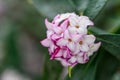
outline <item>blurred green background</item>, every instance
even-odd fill
[[[42,9],[40,14],[40,12],[36,9],[38,8],[33,4],[32,0],[0,0],[0,80],[64,80],[64,79],[67,74],[67,69],[62,67],[60,63],[56,61],[50,61],[49,58],[47,48],[42,47],[42,45],[38,42],[43,39],[45,38],[46,29],[45,27],[44,20],[46,17],[52,18],[58,13],[57,10],[55,14],[48,12],[53,10],[51,9],[53,8],[49,8],[48,4],[54,5],[58,7],[61,6],[66,7],[69,11],[70,12],[74,12],[72,11],[74,10],[69,10],[69,6],[64,6],[61,4],[67,4],[69,3],[74,7],[73,3],[71,3],[71,0],[66,0],[66,2],[65,3],[59,0],[56,2],[60,4],[57,6],[53,0],[45,0],[47,2],[43,2],[45,1],[43,0],[36,0],[42,3],[38,4],[40,9]],[[94,21],[96,26],[104,30],[109,32],[113,32],[119,34],[120,32],[120,0],[108,0],[105,6],[101,11]],[[99,76],[94,80],[120,80],[120,65],[118,61],[113,58],[115,57],[109,54],[104,54],[109,57],[107,61],[103,56],[103,61],[102,61],[98,64],[103,66],[102,71],[100,66],[99,65],[98,72],[100,73],[104,73],[103,75]],[[75,3],[79,8],[81,11],[81,7],[78,6],[83,4],[77,4],[77,0],[75,0]],[[108,71],[104,72],[104,66],[108,65],[107,66]],[[111,72],[113,73],[108,72],[115,66],[118,66]],[[60,11],[66,12],[63,7],[62,9],[61,7]],[[110,75],[114,73],[116,73],[112,76]],[[82,9],[86,8],[84,7],[84,5]],[[107,76],[110,78],[105,78]],[[53,16],[49,17],[49,15]],[[107,53],[109,52],[105,52],[103,53]],[[79,79],[75,79],[73,80],[77,80]],[[106,61],[106,63],[103,62]]]

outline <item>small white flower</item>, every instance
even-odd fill
[[[57,45],[62,46],[67,46],[71,51],[75,51],[75,47],[77,42],[79,41],[82,36],[83,35],[78,34],[80,35],[75,34],[77,35],[70,35],[70,34],[67,29],[64,34],[63,38],[62,38],[57,41]]]
[[[69,19],[70,23],[70,27],[68,29],[73,35],[73,33],[76,34],[76,33],[83,34],[87,34],[87,26],[89,25],[93,25],[93,22],[89,20],[89,18],[85,16],[79,16],[81,17],[77,16],[71,16]]]
[[[60,14],[58,18],[55,20],[54,21],[55,23],[59,23],[64,20],[70,17],[71,16],[78,16],[74,13],[67,13],[63,14]]]
[[[97,43],[90,45],[90,49],[88,50],[87,55],[89,56],[93,55],[93,53],[97,51],[99,48],[101,44],[101,42],[100,42],[98,43]]]
[[[76,45],[78,47],[75,47],[80,49],[78,51],[77,49],[77,52],[74,53],[80,52],[79,51],[87,52],[89,50],[89,46],[90,44],[94,44],[95,38],[95,36],[91,35],[84,35],[79,41]]]

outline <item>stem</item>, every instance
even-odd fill
[[[31,4],[33,3],[32,0],[27,0],[28,3]]]
[[[68,66],[68,74],[71,79],[71,75],[72,67],[71,66]]]
[[[83,16],[83,12],[80,12],[80,16]]]

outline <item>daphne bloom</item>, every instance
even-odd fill
[[[88,62],[89,58],[89,57],[93,55],[93,53],[97,51],[101,44],[100,42],[96,43],[95,44],[95,39],[96,39],[94,35],[88,35],[87,32],[87,28],[90,24],[92,27],[93,23],[87,16],[79,16],[73,13],[65,13],[67,14],[62,14],[58,15],[54,18],[52,22],[49,22],[46,18],[45,22],[47,30],[47,35],[46,39],[42,40],[41,43],[43,46],[48,47],[49,53],[51,57],[50,59],[53,60],[53,59],[57,60],[61,62],[63,66],[68,67],[68,66],[72,66],[72,67],[79,63],[82,64]]]

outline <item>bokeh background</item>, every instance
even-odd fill
[[[60,63],[56,61],[50,61],[47,49],[43,47],[42,46],[39,42],[43,39],[45,38],[46,28],[45,29],[44,19],[47,17],[37,11],[36,7],[32,4],[31,0],[0,0],[0,80],[63,80],[66,75],[67,71],[66,69],[62,67]],[[120,0],[109,0],[106,5],[99,14],[95,20],[95,26],[96,26],[106,31],[118,33],[119,35],[120,31]],[[110,79],[112,80],[120,80],[120,67],[118,67],[118,68],[115,75]],[[45,11],[50,11],[46,8],[44,8]],[[110,66],[112,66],[113,63],[112,62]],[[58,0],[58,4],[60,1],[61,0]],[[51,13],[46,13],[49,14]]]

